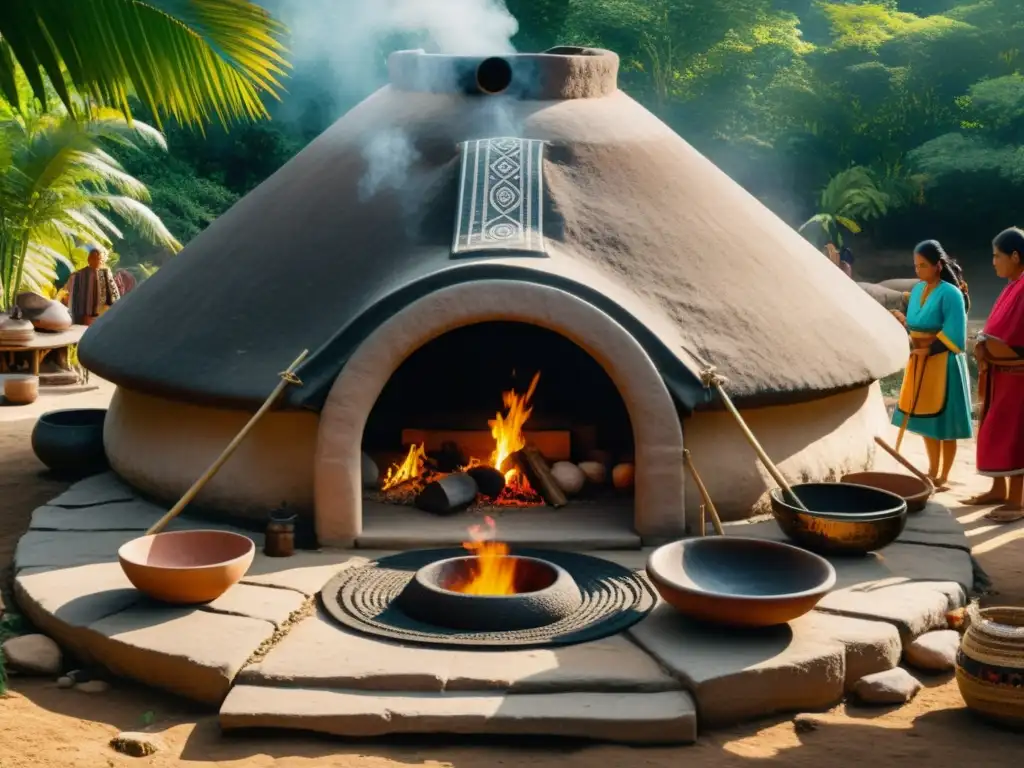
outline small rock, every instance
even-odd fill
[[[921,683],[908,672],[900,667],[868,675],[857,681],[854,686],[854,692],[862,702],[874,704],[902,704],[911,700],[923,687]]]
[[[586,477],[583,471],[573,463],[565,461],[559,461],[554,464],[551,469],[552,476],[561,489],[568,496],[573,496],[579,493],[582,488],[585,481]]]
[[[794,730],[799,733],[804,733],[814,731],[818,729],[823,724],[820,718],[812,714],[805,713],[796,715],[793,719]]]
[[[579,469],[584,473],[588,482],[599,486],[605,483],[607,476],[607,471],[605,465],[594,461],[585,461],[578,465]]]
[[[62,676],[57,679],[57,687],[63,689],[67,689],[72,688],[75,684],[74,680],[68,676]]]
[[[117,751],[133,757],[145,757],[167,748],[159,737],[153,734],[138,732],[121,732],[110,740],[109,745]]]
[[[362,452],[361,463],[362,483],[365,488],[376,488],[379,481],[379,470],[377,465],[369,455],[364,452]]]
[[[85,682],[75,684],[75,690],[90,694],[103,693],[109,690],[111,686],[106,681],[93,679]]]
[[[942,672],[955,669],[957,653],[960,645],[961,638],[957,631],[948,629],[929,632],[919,637],[904,648],[904,654],[908,663],[917,668],[925,671]]]
[[[54,677],[60,673],[62,665],[62,655],[60,649],[54,641],[44,635],[38,634],[30,634],[12,638],[6,641],[2,647],[3,654],[11,668],[26,674]]]

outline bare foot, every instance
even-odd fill
[[[985,518],[993,522],[1004,524],[1018,521],[1024,519],[1024,509],[1020,505],[1012,504],[1005,504],[1001,506],[985,515]]]
[[[987,492],[973,496],[960,502],[966,506],[986,506],[996,504],[1002,504],[1007,501],[1005,494],[988,491]]]
[[[934,487],[934,492],[939,493],[950,490],[948,478],[936,478],[929,474],[929,479],[931,480]]]

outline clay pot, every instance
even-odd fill
[[[39,393],[39,376],[27,374],[12,374],[4,377],[4,396],[7,402],[14,405],[26,405],[35,402]]]
[[[251,539],[233,532],[213,530],[185,531],[160,533],[135,539],[121,546],[118,552],[119,561],[126,576],[137,589],[153,599],[175,604],[198,604],[215,600],[244,577],[254,558],[255,546]]]
[[[784,533],[798,545],[813,552],[826,555],[862,555],[887,547],[901,534],[906,524],[907,506],[903,498],[889,492],[861,485],[842,483],[807,483],[790,486],[809,511],[802,510],[792,504],[788,494],[777,488],[771,490],[769,494],[773,516]]]
[[[665,601],[687,617],[721,625],[739,627],[765,627],[786,623],[809,612],[836,583],[835,568],[822,557],[785,543],[744,537],[718,536],[687,539],[659,547],[649,557],[646,568],[647,575]]]
[[[39,460],[53,471],[64,474],[84,476],[104,471],[108,465],[103,443],[103,427],[107,409],[70,409],[48,412],[40,416],[33,430],[31,439],[33,450]]]
[[[957,660],[956,679],[962,696],[969,709],[987,719],[1018,729],[1024,729],[1024,609],[1007,607],[979,609],[974,604],[968,611],[970,625],[963,637]]]
[[[931,485],[912,475],[902,473],[884,472],[860,472],[844,475],[840,482],[867,486],[889,492],[906,500],[908,513],[918,512],[923,510],[934,489]]]
[[[35,338],[35,330],[32,323],[22,318],[21,310],[16,307],[9,316],[0,320],[0,346],[19,346],[31,341]]]

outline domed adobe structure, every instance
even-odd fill
[[[81,343],[80,358],[89,369],[119,385],[107,418],[105,442],[113,469],[141,490],[172,501],[203,471],[271,391],[281,370],[304,348],[312,350],[280,407],[268,415],[198,499],[223,513],[260,515],[284,501],[314,516],[322,544],[358,543],[377,508],[363,502],[360,449],[378,421],[412,426],[465,428],[443,417],[475,388],[500,404],[501,384],[487,380],[489,370],[543,369],[533,418],[577,435],[588,418],[599,427],[619,409],[629,417],[612,461],[628,454],[636,463],[631,525],[644,541],[680,536],[698,511],[699,497],[683,472],[684,441],[724,517],[746,517],[766,489],[766,479],[733,421],[701,383],[701,369],[713,364],[768,452],[793,479],[812,480],[865,468],[873,456],[872,438],[886,422],[877,380],[901,368],[907,351],[900,327],[878,304],[789,227],[617,86],[618,57],[610,51],[561,48],[486,60],[403,51],[389,57],[390,83],[358,105],[190,243],[181,253],[94,324]]]

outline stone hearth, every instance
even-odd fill
[[[899,665],[904,644],[925,632],[946,626],[946,610],[964,605],[974,580],[968,542],[960,525],[938,503],[911,517],[902,537],[881,555],[855,560],[833,560],[840,581],[814,612],[786,626],[763,632],[713,631],[694,626],[663,605],[627,632],[595,642],[550,650],[486,651],[443,650],[396,645],[351,633],[325,618],[316,608],[315,594],[337,571],[386,554],[368,550],[302,552],[282,560],[258,555],[245,579],[221,598],[198,609],[153,604],[130,587],[116,560],[117,546],[143,532],[165,510],[139,498],[111,474],[86,479],[35,512],[15,555],[17,599],[29,619],[69,650],[120,675],[220,708],[220,725],[229,730],[256,727],[299,729],[356,737],[397,733],[546,734],[640,743],[686,743],[701,731],[782,712],[828,708],[840,700],[859,677]],[[648,551],[610,549],[599,554],[626,567],[642,569]],[[727,533],[782,538],[773,521],[727,526]],[[211,527],[199,521],[178,519],[172,527]]]

